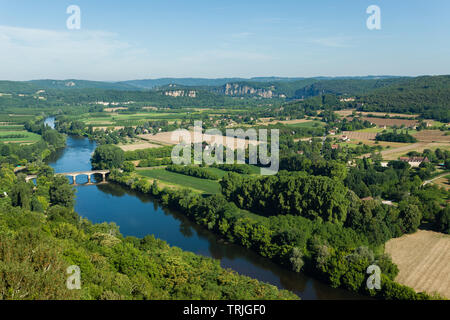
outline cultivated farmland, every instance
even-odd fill
[[[392,113],[372,112],[363,112],[357,111],[354,109],[345,109],[347,110],[343,110],[335,111],[335,113],[345,117],[350,116],[351,116],[354,111],[356,111],[356,114],[359,115],[364,116],[371,115],[379,117],[384,117],[387,115],[390,117],[414,118],[416,118],[420,115],[414,114],[411,115],[407,114]]]
[[[386,250],[392,257],[393,261],[399,268],[400,272],[396,279],[397,282],[411,287],[420,292],[425,292],[432,293],[436,292],[445,297],[450,299],[450,236],[445,234],[422,230],[410,235],[406,235],[400,238],[390,240],[385,246]]]
[[[130,144],[120,145],[118,146],[124,151],[132,151],[146,149],[155,148],[159,148],[162,146],[155,144],[154,144],[147,142],[141,142],[143,141],[134,143]]]
[[[347,136],[349,139],[354,140],[362,141],[375,140],[377,133],[375,132],[368,132],[350,131],[346,131],[342,133],[342,135]]]
[[[412,133],[413,136],[417,139],[422,142],[443,142],[450,143],[450,135],[445,135],[445,132],[438,130],[423,130],[421,131]]]
[[[258,145],[260,142],[253,140],[248,140],[234,137],[228,140],[225,136],[217,135],[203,134],[203,141],[204,141],[210,144],[222,144],[228,148],[233,150],[245,148],[246,149],[250,145]],[[185,137],[174,133],[176,132],[163,132],[155,135],[150,134],[140,135],[138,137],[151,143],[157,143],[165,145],[175,145],[183,141],[190,142],[186,141]],[[190,141],[194,143],[194,134],[191,130],[186,138],[189,140],[190,135]]]
[[[419,122],[416,120],[397,119],[383,118],[362,117],[359,119],[364,120],[366,120],[378,126],[379,127],[399,127],[403,126],[409,128],[407,127],[412,127],[417,126]],[[346,118],[350,121],[354,118],[351,117]]]

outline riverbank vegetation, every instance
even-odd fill
[[[225,299],[229,300],[254,299],[296,299],[295,295],[286,291],[280,291],[273,286],[264,284],[220,267],[219,261],[203,257],[168,246],[165,242],[150,236],[140,239],[132,237],[124,238],[114,224],[94,224],[80,217],[73,211],[74,193],[66,178],[54,177],[52,168],[41,166],[36,184],[26,183],[20,176],[16,178],[11,167],[3,166],[0,172],[0,189],[9,195],[0,201],[0,299],[147,299],[151,300],[166,299]],[[67,290],[66,285],[67,274],[66,270],[69,265],[78,265],[81,270],[81,290]]]
[[[16,167],[21,166],[23,167],[33,163],[40,163],[57,150],[64,147],[66,144],[66,136],[44,125],[43,119],[35,121],[29,121],[24,124],[25,133],[33,135],[33,141],[29,143],[23,144],[19,141],[15,143],[10,142],[6,143],[0,139],[0,164],[8,164]]]
[[[161,189],[155,181],[151,183],[145,179],[116,172],[111,176],[112,180],[144,193],[149,193],[156,197],[165,205],[180,210],[197,223],[219,234],[227,240],[251,249],[263,256],[272,259],[289,268],[297,271],[302,270],[314,274],[334,287],[342,287],[353,291],[390,299],[423,299],[431,297],[425,294],[417,294],[413,290],[393,282],[398,271],[388,257],[379,252],[377,245],[371,242],[364,233],[358,232],[342,224],[331,221],[327,222],[320,219],[313,220],[303,217],[289,214],[266,217],[259,215],[248,215],[238,209],[234,203],[227,201],[223,195],[215,195],[207,197],[200,196],[186,190]],[[367,278],[365,271],[370,264],[375,263],[380,266],[383,272],[382,279],[382,289],[378,291],[369,291],[365,285]],[[359,208],[354,208],[356,214]]]

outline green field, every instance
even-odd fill
[[[164,169],[155,169],[151,170],[138,170],[137,172],[139,175],[153,179],[156,179],[171,185],[179,186],[181,188],[190,188],[204,193],[211,194],[215,194],[220,192],[220,186],[218,181],[207,180],[176,173],[168,171]]]
[[[0,122],[4,123],[8,123],[8,125],[14,125],[23,124],[28,121],[36,119],[34,115],[16,114],[18,115],[10,114],[0,114]]]
[[[24,131],[0,131],[0,142],[4,142],[25,143],[33,143],[38,141],[42,138],[38,135],[34,133],[29,132],[22,130]]]
[[[24,128],[24,126],[22,125],[1,125],[0,127],[0,131],[22,131]]]
[[[216,168],[209,167],[204,169],[216,175],[220,178],[222,178],[229,172]]]
[[[204,168],[207,170],[214,174],[215,174],[221,178],[222,178],[227,174],[231,172],[229,171],[227,171],[216,168],[210,167],[206,167],[208,168]],[[252,165],[249,165],[250,171],[250,175],[255,175],[260,174],[260,168]]]

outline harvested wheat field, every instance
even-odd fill
[[[225,137],[218,135],[203,134],[201,140],[210,144],[215,145],[213,144],[223,145],[233,150],[240,149],[247,149],[250,144],[255,146],[261,143],[255,140],[248,140],[240,138],[234,137]],[[174,131],[172,132],[167,132],[159,133],[154,135],[150,134],[140,135],[138,137],[151,143],[158,143],[166,145],[175,145],[183,141],[190,141],[194,142],[194,133],[190,131],[186,138],[182,135],[182,131]]]
[[[400,238],[393,239],[386,243],[385,248],[386,252],[390,254],[394,263],[398,266],[400,271],[395,281],[413,288],[418,292],[437,293],[447,298],[450,298],[450,236],[440,233],[422,230],[410,235],[406,235]]]
[[[375,140],[377,133],[375,132],[367,132],[349,131],[345,131],[341,134],[348,137],[349,139],[354,140],[362,140],[360,141],[367,140]]]
[[[412,127],[417,126],[419,122],[416,120],[397,119],[383,118],[361,117],[360,119],[364,121],[367,121],[374,124],[379,127],[395,127],[393,126],[402,127],[400,126],[408,127]],[[345,118],[349,121],[350,121],[354,118],[351,117],[350,117]]]
[[[434,143],[421,142],[413,144],[409,144],[403,147],[395,148],[386,150],[381,152],[381,154],[385,160],[396,160],[400,157],[405,155],[411,151],[415,151],[421,153],[426,149],[434,150],[438,148],[444,149],[448,149],[449,145],[448,143]]]
[[[113,130],[116,131],[116,130],[120,130],[126,128],[123,126],[110,127],[106,126],[95,126],[97,127],[93,127],[93,129],[94,131],[99,130],[104,130],[102,131],[111,130],[109,131]]]
[[[128,110],[128,108],[126,107],[112,107],[110,108],[104,108],[103,110],[106,112],[114,112],[122,110]]]
[[[445,142],[450,143],[450,135],[445,135],[445,133],[439,130],[425,130],[415,133],[411,134],[420,141],[427,142]]]
[[[166,145],[174,145],[178,143],[172,139],[172,132],[162,132],[154,135],[152,134],[147,134],[139,135],[138,137],[144,140],[146,140],[150,142],[154,142],[159,143]]]
[[[379,117],[385,117],[385,115],[387,115],[391,117],[414,118],[416,118],[420,116],[416,114],[405,114],[393,113],[373,112],[365,112],[357,111],[354,109],[347,109],[343,110],[335,111],[336,114],[347,117],[347,116],[351,116],[355,110],[356,112],[357,113],[355,114],[364,116],[371,115]]]
[[[132,151],[145,149],[156,148],[160,148],[161,146],[159,145],[146,142],[140,142],[136,143],[123,145],[119,145],[120,148],[124,151]]]

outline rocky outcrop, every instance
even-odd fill
[[[245,85],[237,83],[229,83],[224,86],[223,90],[223,94],[231,96],[258,96],[264,98],[272,98],[275,96],[274,92],[270,89],[259,88],[255,88],[248,85]]]

